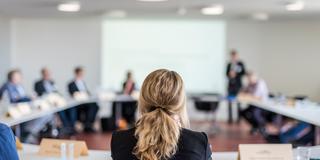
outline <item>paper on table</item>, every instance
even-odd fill
[[[26,103],[22,103],[20,104],[20,103],[16,105],[18,106],[16,106],[22,115],[30,114],[32,111],[30,105]]]
[[[84,101],[89,99],[89,95],[85,92],[75,92],[73,96],[75,100],[80,101]]]
[[[239,147],[239,159],[242,160],[292,160],[293,158],[292,145],[290,144],[240,144]]]
[[[12,106],[8,108],[8,116],[13,118],[16,119],[21,117],[22,115],[22,114],[19,109],[13,106]]]

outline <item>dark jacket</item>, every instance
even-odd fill
[[[79,92],[80,91],[78,87],[77,86],[75,81],[71,81],[68,85],[68,91],[71,96],[73,96],[75,92]],[[85,84],[86,91],[89,95],[90,94],[89,90],[88,90],[86,85]]]
[[[246,73],[246,69],[244,64],[240,61],[235,65],[237,65],[237,69],[235,78],[231,78],[229,77],[229,73],[232,69],[232,63],[228,63],[227,67],[226,74],[228,78],[228,94],[230,95],[234,95],[235,97],[242,87],[242,78]]]
[[[42,78],[41,80],[37,81],[34,86],[34,91],[38,94],[36,95],[41,96],[45,94],[46,93],[47,93],[45,86],[44,81]],[[50,80],[49,83],[53,86],[54,86],[54,82]]]
[[[211,148],[209,142],[208,144],[208,139],[205,133],[196,132],[186,129],[182,129],[178,145],[178,150],[174,156],[169,160],[211,160]],[[135,128],[123,131],[114,132],[112,136],[111,145],[111,151],[113,160],[138,160],[132,153],[135,146],[137,142],[137,140],[134,135],[135,131]]]

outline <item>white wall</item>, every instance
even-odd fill
[[[290,95],[294,95],[299,94],[308,95],[315,100],[320,100],[320,77],[318,64],[320,57],[319,51],[320,49],[319,43],[320,39],[320,23],[302,21],[304,22],[269,22],[265,23],[243,22],[228,22],[228,41],[227,43],[229,48],[237,48],[244,59],[250,68],[256,70],[267,82],[271,91],[284,93]]]
[[[10,53],[10,30],[11,32],[10,20],[9,18],[3,17],[0,16],[0,83],[1,83],[6,80],[6,73],[10,66],[10,60],[11,62]]]
[[[34,81],[40,78],[40,68],[47,65],[52,71],[52,75],[56,82],[59,89],[63,92],[65,92],[67,83],[73,78],[73,71],[74,67],[80,65],[85,67],[87,84],[92,91],[100,82],[100,71],[101,27],[100,20],[97,18],[89,18],[85,19],[14,19],[12,25],[12,46],[13,66],[21,69],[24,72],[25,86],[31,92]]]

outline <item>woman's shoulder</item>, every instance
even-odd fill
[[[116,146],[116,144],[120,144],[127,143],[125,144],[132,142],[130,143],[134,143],[136,142],[135,133],[135,128],[130,128],[132,129],[117,131],[113,132],[112,136],[112,140],[111,141],[112,145]]]
[[[180,139],[184,146],[190,144],[190,146],[204,146],[204,147],[208,145],[208,138],[205,132],[199,132],[188,129],[182,129]]]
[[[112,136],[114,137],[118,137],[127,136],[125,137],[130,136],[134,136],[135,132],[135,128],[132,128],[130,129],[117,131],[113,132]]]

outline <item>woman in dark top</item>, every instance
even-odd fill
[[[186,98],[182,78],[175,72],[164,69],[160,69],[149,74],[143,83],[138,103],[139,111],[141,116],[136,124],[135,128],[124,131],[115,132],[112,137],[111,147],[112,157],[115,160],[211,160],[211,151],[206,134],[205,133],[195,132],[187,129],[189,124],[186,112]]]

